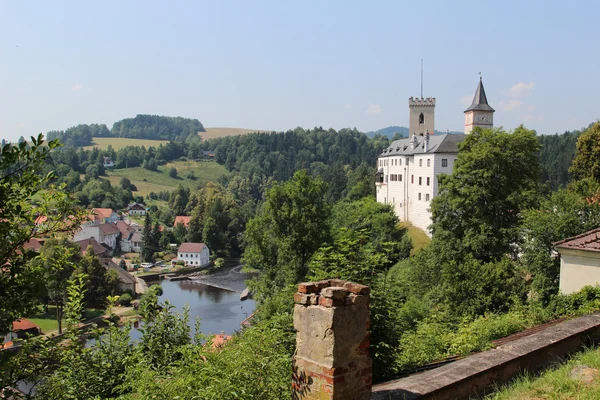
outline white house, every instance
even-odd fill
[[[410,97],[409,102],[409,126],[411,137],[394,141],[382,152],[377,161],[376,186],[376,197],[378,202],[391,205],[400,220],[408,222],[430,234],[428,227],[432,223],[430,208],[431,201],[438,193],[438,174],[451,174],[458,155],[458,144],[465,138],[465,134],[448,134],[434,135],[434,124],[435,98],[415,98]],[[494,110],[488,105],[481,79],[471,106],[465,110],[465,133],[470,133],[474,126],[491,127]]]
[[[89,226],[83,226],[80,230],[76,232],[73,238],[73,241],[78,242],[86,239],[93,238],[100,244],[105,244],[113,250],[116,248],[117,242],[117,238],[120,234],[120,230],[115,223],[106,223],[102,224]]]
[[[178,256],[177,260],[172,260],[176,262],[179,261],[183,261],[186,266],[199,266],[208,265],[210,261],[210,253],[208,247],[203,243],[182,243],[178,249]]]
[[[120,249],[125,252],[140,252],[142,244],[142,233],[134,226],[130,225],[123,221],[118,221],[116,224],[121,234],[120,241]]]
[[[553,243],[561,258],[559,285],[560,291],[564,294],[570,294],[581,290],[584,286],[589,285],[593,286],[600,284],[600,228],[579,235]]]
[[[127,211],[130,216],[134,215],[145,216],[146,214],[146,209],[144,204],[140,203],[133,203],[128,206],[128,210]]]
[[[111,158],[106,156],[104,156],[103,159],[103,166],[106,168],[111,168],[115,166],[115,165]]]

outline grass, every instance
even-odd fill
[[[415,255],[422,249],[427,246],[431,242],[431,238],[422,230],[408,223],[402,223],[402,226],[407,228],[407,233],[411,240],[413,245],[413,249],[411,251],[411,255]]]
[[[26,318],[33,323],[39,326],[44,334],[54,331],[58,330],[58,323],[56,319],[56,310],[55,306],[49,306],[47,313],[41,313],[31,317]],[[104,310],[98,310],[93,309],[85,311],[85,322],[104,314]],[[65,322],[63,318],[63,327],[65,326]]]
[[[237,128],[205,128],[206,132],[199,132],[199,134],[203,140],[206,140],[216,138],[231,136],[240,135],[244,135],[248,133],[259,132],[272,132],[265,130],[249,129]]]
[[[180,184],[185,187],[193,188],[211,181],[215,181],[220,177],[226,173],[225,167],[214,162],[179,161],[171,162],[159,167],[159,171],[155,172],[139,167],[107,171],[108,177],[112,185],[119,185],[121,177],[128,177],[138,190],[133,194],[145,196],[150,192],[168,191],[172,191]],[[178,171],[178,178],[172,178],[169,174],[169,170],[174,166]],[[191,170],[197,178],[194,180],[188,179],[187,175]]]
[[[83,147],[86,150],[90,150],[96,147],[101,150],[105,150],[110,143],[115,151],[127,146],[145,146],[146,148],[151,147],[158,147],[161,143],[163,144],[168,143],[168,140],[153,140],[145,139],[123,138],[108,138],[94,137],[92,145]]]
[[[241,270],[240,272],[243,273],[256,273],[260,272],[259,270],[251,267],[247,266],[244,265]]]
[[[596,349],[589,349],[566,362],[544,372],[538,376],[527,375],[519,378],[511,384],[501,387],[499,391],[485,398],[491,400],[500,400],[517,399],[528,400],[551,399],[567,399],[590,400],[600,399],[600,377],[599,373],[600,365],[600,351]],[[582,375],[590,381],[569,377],[570,372],[577,366],[584,366],[592,368]]]

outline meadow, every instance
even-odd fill
[[[214,162],[200,162],[187,160],[171,162],[158,167],[158,171],[152,171],[139,167],[125,169],[107,170],[108,178],[112,185],[119,185],[121,177],[127,177],[136,186],[137,190],[133,194],[144,196],[151,192],[168,191],[172,191],[180,185],[194,189],[198,186],[202,186],[211,181],[215,181],[222,176],[227,173],[225,167]],[[178,170],[178,177],[174,178],[169,175],[169,170],[174,167]],[[189,171],[194,173],[195,179],[188,178]]]
[[[272,132],[267,130],[248,129],[240,128],[205,128],[206,132],[199,132],[199,134],[203,140],[207,140],[217,138],[230,136],[243,135],[250,133],[257,132]]]
[[[90,150],[95,147],[105,151],[110,143],[115,151],[127,146],[143,146],[147,148],[150,147],[158,147],[161,143],[164,144],[169,142],[166,140],[150,140],[146,139],[124,138],[102,137],[94,137],[92,145],[83,147],[84,150]]]

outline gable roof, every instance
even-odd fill
[[[136,283],[136,279],[133,275],[121,268],[115,263],[109,260],[107,260],[103,263],[108,270],[115,270],[117,273],[119,281],[125,284],[134,284]]]
[[[12,330],[13,332],[22,331],[26,331],[31,329],[35,329],[40,330],[40,327],[29,320],[24,318],[22,318],[12,323]]]
[[[100,244],[92,237],[93,238],[90,238],[74,242],[75,243],[80,246],[81,250],[81,251],[84,255],[88,247],[91,246],[96,256],[101,256],[106,254],[107,250],[105,247]]]
[[[145,205],[142,203],[132,203],[128,205],[128,210],[137,209],[145,210]]]
[[[122,236],[122,239],[128,240],[129,238],[136,230],[135,228],[121,220],[120,220],[116,222],[116,225],[120,232]]]
[[[101,230],[104,235],[107,235],[118,234],[120,231],[116,224],[114,223],[104,223],[96,226]]]
[[[174,225],[174,228],[177,224],[181,223],[186,227],[189,225],[191,218],[190,216],[176,216],[175,219],[173,227]]]
[[[31,238],[30,240],[25,243],[24,244],[23,246],[25,249],[29,249],[37,252],[39,251],[42,245],[42,242],[35,238]]]
[[[178,252],[199,253],[202,251],[206,244],[202,243],[194,243],[186,242],[188,243],[183,243],[179,246],[178,251]]]
[[[458,153],[458,144],[464,140],[465,136],[464,134],[442,134],[440,135],[429,135],[429,141],[428,150],[425,152],[425,136],[416,136],[417,143],[413,150],[411,142],[412,142],[413,138],[406,138],[397,140],[391,143],[389,147],[383,150],[380,157],[401,156],[420,154],[445,153]]]
[[[92,213],[94,213],[99,216],[106,219],[110,218],[112,214],[112,213],[116,212],[112,209],[110,208],[93,208],[92,211]]]
[[[596,252],[600,252],[600,228],[595,229],[576,236],[564,239],[553,244],[558,249],[572,249]]]
[[[465,111],[465,113],[469,111],[490,111],[494,112],[495,110],[490,106],[489,106],[483,85],[481,76],[480,80],[474,96],[472,104]]]

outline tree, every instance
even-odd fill
[[[261,281],[265,284],[264,293],[270,288],[283,286],[300,281],[306,276],[310,259],[315,251],[330,240],[328,221],[331,207],[325,202],[326,184],[319,178],[311,178],[304,169],[296,173],[292,179],[284,184],[277,184],[268,192],[266,200],[258,216],[249,221],[245,235],[246,245],[243,263],[262,270]]]
[[[577,142],[577,147],[576,154],[569,172],[576,178],[580,179],[591,177],[600,183],[600,122],[597,122],[582,133]]]
[[[75,275],[84,275],[85,286],[87,290],[84,298],[87,308],[92,308],[101,309],[105,307],[107,296],[112,295],[116,292],[117,288],[111,281],[107,269],[103,266],[98,258],[95,254],[91,246],[86,249],[86,253],[79,263],[78,267],[74,272]]]
[[[175,179],[179,178],[178,177],[178,172],[176,168],[175,167],[171,167],[169,171],[169,176]]]
[[[144,262],[149,262],[153,261],[155,249],[153,243],[153,239],[152,222],[149,213],[146,213],[144,226],[143,231],[143,244],[141,250],[141,257]]]
[[[453,241],[464,248],[478,259],[484,261],[498,260],[504,255],[514,252],[514,245],[520,243],[519,224],[522,218],[522,211],[535,206],[538,195],[537,184],[539,173],[537,158],[539,143],[533,131],[520,126],[515,131],[510,133],[497,129],[484,129],[476,128],[459,146],[459,152],[452,175],[439,175],[439,194],[431,203],[433,236],[448,241]]]
[[[41,133],[37,138],[32,137],[29,147],[25,141],[16,146],[8,144],[1,149],[0,158],[0,237],[4,238],[3,244],[0,248],[0,319],[0,337],[11,330],[12,322],[33,310],[37,302],[37,295],[44,282],[40,281],[44,272],[29,262],[36,255],[24,249],[23,245],[36,236],[49,235],[56,232],[68,232],[76,227],[82,215],[76,208],[63,186],[54,186],[50,184],[54,176],[53,172],[43,175],[38,173],[51,151],[60,145],[56,140],[44,143]],[[36,224],[39,215],[46,217],[45,222]],[[29,200],[38,195],[38,201],[34,202]]]

